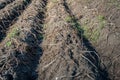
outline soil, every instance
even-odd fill
[[[0,9],[2,9],[7,5],[13,2],[14,1],[16,0],[1,0],[0,3]]]
[[[120,46],[120,15],[120,0],[63,0],[1,0],[0,3],[0,80],[120,80],[120,69],[119,71],[120,63],[120,50],[119,52]]]
[[[31,0],[26,1],[28,0],[24,1],[24,0],[19,1],[21,0],[17,0],[15,1],[9,5],[5,7],[5,8],[0,11],[1,15],[0,13],[0,32],[1,36],[0,37],[0,41],[4,38],[5,34],[5,32],[7,31],[7,27],[8,29],[10,25],[11,26],[14,22],[15,24],[15,22],[24,10],[30,2]]]
[[[82,15],[82,18],[77,20],[80,22],[80,23],[84,30],[85,36],[86,34],[89,41],[90,41],[95,48],[96,50],[99,54],[102,62],[105,66],[104,66],[109,73],[110,74],[109,77],[113,80],[119,80],[120,78],[119,76],[120,72],[118,71],[116,74],[116,70],[119,70],[120,65],[119,67],[120,62],[119,64],[118,60],[120,59],[119,56],[120,50],[119,52],[120,46],[120,36],[119,38],[120,31],[119,26],[120,28],[120,22],[119,24],[120,18],[119,16],[120,12],[120,0],[116,1],[112,0],[100,0],[102,1],[98,0],[90,1],[84,0],[86,1],[80,1],[78,0],[78,2],[76,1],[72,3],[69,2],[71,1],[68,1],[69,7],[72,11],[74,15],[78,18],[79,18],[79,16],[78,14]],[[95,34],[96,32],[100,34],[99,35]],[[97,37],[94,36],[98,36],[97,39],[93,39]],[[84,29],[84,27],[85,27],[87,28]],[[98,28],[102,27],[101,28],[101,29]],[[77,5],[76,7],[74,6]],[[114,64],[114,68],[113,66]]]

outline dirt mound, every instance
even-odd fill
[[[19,15],[19,19],[14,25],[10,26],[9,30],[5,39],[0,45],[1,46],[0,57],[0,69],[1,79],[10,80],[35,80],[37,77],[37,72],[35,71],[38,63],[39,57],[40,57],[42,53],[41,53],[42,51],[39,45],[41,43],[42,39],[42,27],[44,15],[43,13],[45,4],[44,1],[37,0],[33,0],[29,6],[26,9],[20,17]]]
[[[0,17],[0,32],[1,36],[0,37],[0,42],[5,36],[5,34],[7,30],[7,27],[8,29],[10,25],[11,26],[14,22],[15,24],[15,22],[21,14],[23,11],[31,1],[32,0],[28,0],[24,1],[24,0],[19,1],[21,0],[17,0],[15,1],[9,5],[7,5],[4,9],[0,10],[0,14],[1,12]]]
[[[120,65],[119,60],[120,59],[119,56],[120,50],[119,52],[120,46],[119,48],[120,42],[120,36],[119,38],[120,30],[120,22],[119,24],[120,18],[119,16],[120,12],[120,1],[110,0],[101,0],[103,1],[97,0],[92,0],[94,1],[87,0],[81,1],[83,0],[71,1],[67,0],[67,4],[69,4],[69,7],[74,15],[78,18],[78,21],[81,25],[81,27],[84,31],[83,35],[90,41],[95,48],[96,50],[99,54],[102,62],[105,66],[104,67],[109,73],[112,80],[118,80],[120,79],[119,75],[120,73],[119,69]],[[76,5],[78,6],[75,6]]]
[[[107,76],[104,70],[101,69],[100,64],[98,53],[95,52],[97,51],[91,50],[89,53],[90,48],[83,43],[85,42],[82,42],[82,34],[80,37],[80,34],[77,28],[78,26],[79,25],[71,14],[69,14],[69,10],[67,6],[65,1],[59,1],[55,2],[51,1],[48,1],[47,9],[48,15],[46,19],[46,24],[44,28],[45,33],[42,45],[43,50],[43,54],[40,61],[39,74],[39,80],[80,80],[107,80]],[[67,19],[70,18],[72,19]]]
[[[120,80],[120,69],[119,71],[120,64],[119,60],[120,60],[119,54],[120,44],[120,40],[119,33],[120,35],[120,30],[119,26],[120,16],[119,17],[120,11],[119,0],[92,0],[94,1],[88,0],[1,0],[0,3],[0,80]]]

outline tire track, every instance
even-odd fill
[[[44,0],[33,0],[32,2],[23,13],[19,18],[19,20],[12,26],[10,28],[8,32],[7,36],[0,46],[4,45],[0,50],[4,50],[3,49],[5,50],[0,52],[3,52],[0,54],[6,57],[3,57],[1,56],[2,59],[1,60],[7,59],[9,60],[5,61],[9,63],[5,64],[4,61],[2,66],[4,69],[1,68],[0,70],[2,78],[6,78],[5,77],[9,80],[9,75],[11,75],[13,79],[18,80],[35,80],[37,77],[36,67],[37,67],[39,59],[42,54],[42,50],[40,46],[40,44],[42,41],[43,32],[42,29],[44,21],[44,15],[45,7],[47,2]],[[18,34],[11,38],[10,38],[9,34],[13,33],[12,31],[17,28],[19,35]],[[6,47],[6,43],[9,42],[10,40],[12,44],[8,47],[7,45]],[[13,49],[12,46],[15,46]],[[10,65],[7,65],[8,64]]]
[[[13,2],[14,1],[16,0],[2,0],[4,1],[0,1],[0,9],[2,9],[7,5]]]
[[[9,25],[10,27],[13,23],[14,25],[14,23],[21,14],[29,4],[30,4],[31,0],[17,0],[15,1],[9,5],[7,5],[4,9],[0,10],[0,14],[1,12],[0,17],[0,35],[1,33],[0,38],[0,42],[5,36],[5,34],[7,30],[8,27],[9,29]]]

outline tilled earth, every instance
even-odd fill
[[[120,65],[120,27],[120,0],[0,0],[0,80],[120,80],[120,69],[119,71]]]

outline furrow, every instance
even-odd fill
[[[2,9],[7,5],[8,5],[14,1],[16,0],[2,0],[4,1],[0,1],[0,9]]]

